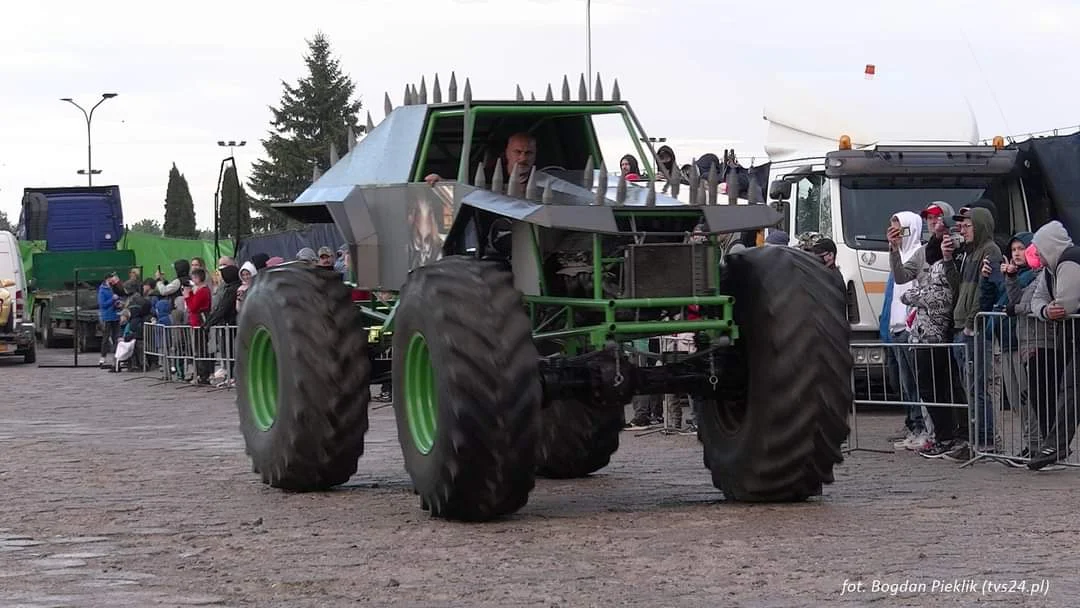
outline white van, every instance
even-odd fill
[[[36,359],[36,344],[31,312],[27,305],[28,291],[27,281],[17,240],[11,232],[0,231],[0,356],[23,356],[25,363],[34,363]]]

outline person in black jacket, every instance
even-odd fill
[[[238,291],[241,285],[240,274],[240,269],[235,266],[223,266],[220,270],[223,286],[218,302],[207,318],[203,325],[208,331],[215,332],[220,357],[228,363],[228,376],[231,380],[235,362],[234,343],[235,328],[237,321],[237,311],[236,304]],[[214,331],[213,327],[224,327]]]

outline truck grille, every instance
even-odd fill
[[[633,298],[672,297],[706,295],[713,286],[713,275],[709,270],[713,250],[706,245],[693,243],[629,245],[626,250],[626,296]]]

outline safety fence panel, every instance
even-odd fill
[[[972,386],[974,445],[977,457],[1008,460],[1028,464],[1035,462],[1034,468],[1053,466],[1080,466],[1080,456],[1076,448],[1076,433],[1078,425],[1078,385],[1077,354],[1080,350],[1076,337],[1080,315],[1045,321],[1032,315],[1012,315],[996,312],[978,314],[975,334],[971,341],[974,357],[975,380]]]
[[[144,326],[143,347],[144,358],[141,364],[144,371],[158,370],[162,381],[214,386],[218,388],[232,388],[235,384],[236,342],[236,326],[217,326],[205,328],[182,325],[165,325],[147,322]]]

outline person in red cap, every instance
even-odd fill
[[[926,267],[926,256],[925,252],[927,245],[921,246],[907,262],[901,261],[900,248],[903,239],[898,228],[890,227],[887,232],[887,237],[890,244],[890,266],[896,285],[902,285],[915,280]],[[920,214],[929,229],[930,235],[930,240],[940,242],[944,259],[952,260],[954,249],[951,239],[945,238],[953,221],[954,211],[951,205],[943,201],[933,201]]]

